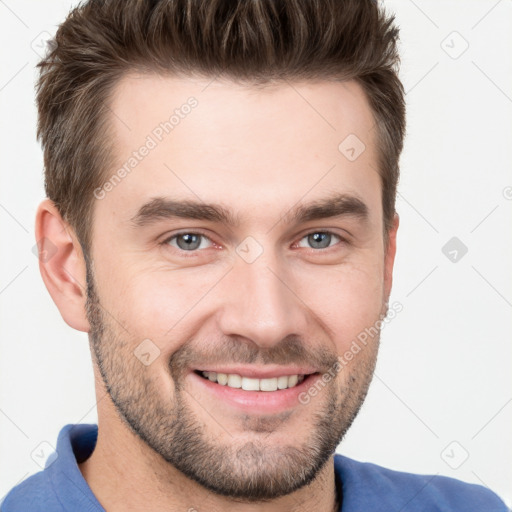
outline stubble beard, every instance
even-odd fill
[[[89,339],[93,358],[119,416],[132,432],[164,460],[189,478],[215,494],[246,502],[264,502],[287,495],[311,483],[329,460],[357,415],[367,393],[374,371],[377,353],[378,336],[373,340],[375,347],[367,347],[359,362],[357,371],[352,370],[342,389],[338,389],[335,378],[323,390],[326,394],[323,403],[315,399],[310,415],[307,439],[295,444],[280,445],[272,441],[271,420],[248,418],[246,426],[252,429],[254,440],[237,443],[233,437],[228,436],[230,443],[216,441],[207,423],[200,420],[189,404],[195,402],[172,371],[172,363],[169,364],[169,376],[174,382],[174,400],[164,400],[148,369],[132,354],[136,344],[122,336],[122,331],[115,329],[100,305],[92,272],[87,265],[87,315],[90,325]]]

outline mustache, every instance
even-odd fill
[[[311,365],[324,374],[338,361],[338,354],[333,350],[323,345],[314,345],[305,342],[297,336],[290,335],[277,344],[267,348],[258,347],[254,342],[244,339],[227,338],[215,343],[207,344],[203,341],[197,348],[193,341],[187,343],[174,352],[169,361],[169,369],[174,378],[180,377],[191,368],[196,368],[202,365],[218,365],[230,363],[243,364],[274,365]]]

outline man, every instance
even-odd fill
[[[2,511],[122,510],[185,511],[255,510],[382,511],[417,510],[506,511],[504,504],[490,490],[447,478],[400,473],[335,455],[335,450],[358,413],[372,379],[379,343],[379,329],[388,310],[398,225],[394,204],[405,124],[403,89],[397,76],[397,28],[372,0],[270,2],[117,1],[89,2],[74,10],[57,31],[55,43],[42,64],[38,87],[39,135],[44,149],[47,195],[37,212],[36,235],[41,252],[52,250],[52,258],[40,258],[41,275],[65,322],[89,335],[96,380],[99,425],[68,425],[60,431],[56,459],[10,492],[2,504]]]

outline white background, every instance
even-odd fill
[[[511,225],[512,209],[512,4],[510,0],[464,1],[399,0],[384,3],[396,16],[401,29],[402,77],[407,92],[408,133],[401,163],[402,175],[397,206],[401,222],[392,301],[403,303],[403,311],[385,327],[376,375],[365,405],[338,451],[350,457],[404,471],[445,475],[489,486],[512,505],[512,377],[511,373],[512,251]],[[21,479],[41,469],[31,455],[44,442],[54,446],[59,429],[66,423],[96,422],[92,372],[86,335],[73,330],[64,323],[41,281],[34,246],[33,222],[37,203],[43,198],[42,153],[35,139],[36,113],[34,103],[35,66],[41,42],[63,20],[70,7],[69,1],[0,1],[0,184],[0,498]],[[455,264],[441,250],[455,236],[469,249]]]

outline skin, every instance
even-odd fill
[[[56,255],[40,263],[43,279],[64,320],[73,328],[89,333],[95,371],[99,432],[96,450],[79,468],[92,490],[106,510],[194,510],[232,511],[337,510],[332,452],[356,415],[370,384],[378,348],[377,336],[305,406],[299,402],[277,413],[244,412],[207,391],[190,372],[206,363],[228,364],[251,360],[254,368],[312,364],[320,375],[349,349],[354,338],[385,315],[391,287],[398,217],[384,240],[380,180],[377,170],[376,131],[369,104],[360,86],[353,82],[280,83],[260,88],[220,80],[128,75],[116,86],[110,107],[115,161],[107,180],[145,140],[156,126],[193,95],[199,104],[113,189],[94,204],[90,274],[75,234],[48,199],[41,203],[36,218],[36,238],[48,238],[58,249]],[[303,467],[316,458],[306,451],[317,446],[322,417],[335,430],[330,453],[311,470],[309,481],[282,495],[254,498],[215,491],[167,461],[177,434],[168,425],[176,417],[187,428],[202,427],[197,442],[213,450],[193,459],[197,471],[214,467],[225,474],[219,485],[233,478],[240,490],[246,477],[264,474],[276,481],[287,471],[299,483],[297,466],[288,455],[297,450],[308,455]],[[163,219],[146,226],[135,226],[131,220],[148,199],[167,196],[222,205],[237,214],[239,225],[192,219]],[[293,224],[282,217],[295,206],[328,197],[335,192],[359,198],[368,208],[367,218],[348,215]],[[165,243],[176,232],[201,233],[207,237],[196,251],[180,250],[176,240]],[[355,161],[350,161],[337,148],[350,133],[356,135],[367,147]],[[246,262],[235,249],[250,235],[264,251],[251,263]],[[146,367],[133,354],[147,338],[159,349],[159,356]],[[327,250],[311,246],[310,233],[334,233]],[[87,285],[92,286],[97,300],[87,299]]]

